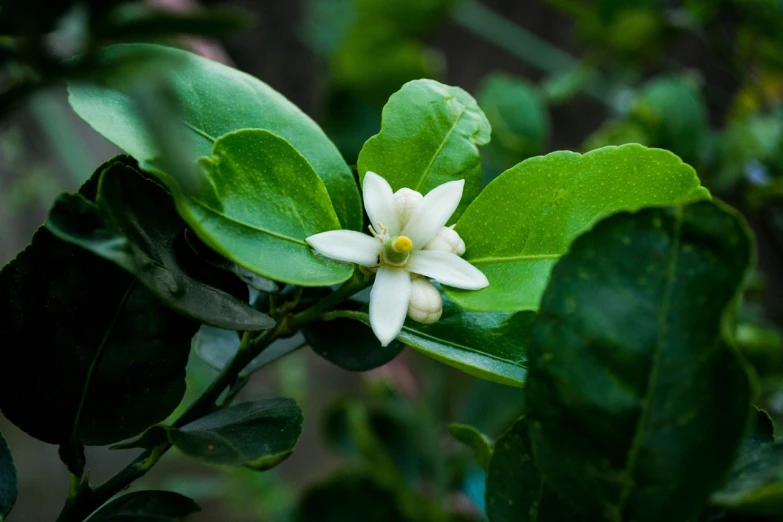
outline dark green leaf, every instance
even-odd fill
[[[308,324],[302,331],[313,351],[325,359],[348,371],[361,372],[371,370],[384,365],[394,359],[404,348],[404,344],[394,341],[386,347],[382,347],[370,328],[366,324],[344,318],[339,318],[328,321],[319,321]]]
[[[84,473],[84,469],[86,464],[86,459],[84,449],[84,445],[80,443],[61,443],[58,449],[58,454],[61,460],[66,466],[70,473],[76,477],[82,477]]]
[[[707,198],[709,192],[699,186],[699,181],[693,169],[669,152],[632,144],[619,147],[608,147],[581,155],[565,151],[528,159],[505,172],[487,186],[466,211],[455,227],[467,246],[464,257],[487,275],[489,287],[477,291],[447,290],[448,294],[462,307],[479,311],[537,310],[552,268],[576,237],[607,215],[624,210],[635,210],[645,206],[664,205]]]
[[[199,506],[191,499],[177,493],[166,491],[138,491],[120,496],[105,505],[89,518],[89,522],[116,522],[120,521],[135,522],[178,522],[184,520],[188,516],[200,510]]]
[[[410,522],[410,518],[406,515],[399,497],[394,490],[381,484],[370,475],[351,474],[334,477],[307,490],[302,499],[295,517],[296,522],[347,522],[351,521],[374,522]]]
[[[776,443],[762,446],[741,456],[737,462],[723,487],[713,494],[711,499],[713,504],[736,514],[774,517],[770,520],[779,520],[783,515],[783,443]]]
[[[119,159],[101,171],[97,206],[78,195],[65,195],[60,197],[52,210],[46,227],[60,238],[75,244],[111,261],[134,274],[160,299],[174,309],[202,323],[234,330],[257,330],[271,328],[275,323],[270,317],[254,309],[233,295],[205,283],[189,275],[177,255],[176,242],[181,240],[186,226],[176,212],[171,196],[153,180],[147,178],[127,164],[127,159]]]
[[[487,516],[491,522],[579,522],[581,518],[576,517],[565,504],[557,498],[549,485],[544,482],[532,458],[527,423],[524,418],[520,418],[497,440],[487,471],[487,479],[485,496]]]
[[[138,160],[144,169],[160,170],[159,144],[152,139],[145,122],[138,114],[134,101],[126,94],[134,85],[162,77],[170,82],[178,96],[183,120],[193,151],[192,161],[211,154],[214,142],[223,135],[241,129],[254,128],[266,129],[285,138],[304,156],[324,183],[343,228],[359,229],[362,221],[360,197],[353,175],[335,147],[313,121],[284,97],[259,80],[229,67],[181,50],[149,44],[121,44],[102,49],[99,56],[101,62],[113,63],[131,60],[158,58],[158,66],[152,75],[145,76],[118,74],[106,85],[72,83],[69,87],[71,105],[77,113],[99,132]]]
[[[0,434],[0,522],[4,521],[8,515],[16,501],[17,495],[17,477],[12,456],[7,444],[1,432]]]
[[[450,433],[453,437],[473,450],[477,462],[482,469],[487,470],[493,451],[493,442],[485,435],[472,426],[455,423],[451,423],[448,428]]]
[[[437,323],[427,325],[408,320],[396,339],[427,355],[476,377],[514,386],[523,386],[526,377],[527,353],[531,326],[536,315],[532,312],[510,313],[483,313],[466,311],[444,296],[442,317]],[[369,315],[364,312],[341,312],[346,316],[369,325]]]
[[[755,413],[754,422],[749,436],[742,450],[743,455],[754,451],[761,447],[774,442],[774,424],[769,414],[765,410],[758,409]]]
[[[285,398],[274,398],[239,404],[215,412],[188,424],[181,428],[165,427],[170,442],[184,454],[206,463],[222,465],[243,466],[258,470],[264,470],[274,467],[287,458],[293,451],[302,432],[303,416],[301,411],[294,400]]]
[[[723,205],[704,202],[621,214],[608,218],[577,239],[553,271],[533,331],[527,386],[527,416],[536,464],[545,476],[588,519],[651,521],[691,521],[727,472],[743,438],[750,411],[751,387],[745,365],[728,340],[729,322],[741,286],[752,263],[752,240],[740,217]]]
[[[178,202],[178,211],[203,241],[223,256],[254,272],[271,279],[304,286],[326,286],[343,282],[352,275],[352,265],[332,261],[314,254],[305,242],[305,238],[320,232],[337,229],[340,225],[324,185],[306,159],[286,140],[265,130],[247,129],[228,134],[216,140],[210,157],[201,159],[205,180],[198,193]]]
[[[415,80],[406,84],[390,98],[383,110],[381,132],[366,142],[359,156],[357,167],[361,178],[369,170],[385,178],[394,190],[406,187],[426,194],[435,187],[449,181],[464,179],[466,183],[461,204],[455,215],[455,219],[479,192],[481,183],[481,162],[477,146],[489,143],[491,129],[488,121],[474,99],[462,89],[441,84],[433,80]]]
[[[31,435],[50,443],[81,442],[90,445],[108,444],[134,435],[166,417],[181,400],[185,387],[184,378],[190,340],[198,325],[170,310],[133,277],[114,265],[80,248],[61,241],[43,227],[33,236],[32,243],[0,272],[0,315],[5,318],[0,325],[0,337],[18,342],[31,339],[31,349],[21,349],[16,343],[6,344],[3,353],[4,366],[26,381],[26,393],[20,396],[16,379],[0,379],[0,407],[7,418]]]

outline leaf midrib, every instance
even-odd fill
[[[130,296],[136,286],[138,279],[134,278],[129,284],[118,305],[114,315],[89,366],[85,382],[77,409],[71,434],[71,440],[76,441],[84,408],[95,371],[99,365],[112,332]]]
[[[681,248],[683,212],[682,207],[675,207],[676,219],[674,232],[672,253],[667,270],[667,279],[658,319],[658,333],[651,371],[644,396],[645,400],[635,430],[631,448],[629,452],[625,468],[622,472],[626,479],[623,484],[617,504],[614,508],[612,514],[616,522],[622,522],[622,513],[634,484],[633,476],[638,460],[640,450],[645,438],[645,429],[649,420],[651,397],[657,381],[660,369],[664,338],[667,330],[668,314],[671,304],[677,265]]]
[[[246,223],[210,207],[204,203],[197,200],[192,200],[194,204],[205,210],[226,220],[241,226],[272,237],[290,242],[302,246],[306,246],[306,242],[289,236],[268,230],[253,224]]]
[[[463,105],[463,108],[457,116],[447,134],[445,135],[438,148],[433,155],[413,190],[419,191],[438,157],[459,123],[462,117],[467,110],[467,105]]]

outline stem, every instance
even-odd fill
[[[172,424],[173,427],[181,427],[213,411],[219,398],[223,392],[237,382],[243,369],[255,358],[278,338],[291,334],[309,322],[318,319],[326,312],[347,298],[369,285],[369,278],[356,270],[353,277],[347,281],[338,289],[308,309],[296,315],[279,317],[276,327],[255,336],[250,332],[245,332],[236,355],[211,384]],[[111,478],[93,489],[85,488],[82,493],[68,499],[56,522],[81,522],[102,505],[133,482],[147,473],[171,447],[171,443],[165,442],[145,451]],[[299,345],[286,353],[299,348]],[[294,298],[298,300],[299,294]]]
[[[115,495],[146,474],[170,448],[171,444],[166,442],[145,451],[115,475],[99,486],[68,500],[56,522],[73,522],[82,521]],[[180,427],[208,413],[215,408],[215,403],[223,391],[236,381],[241,370],[277,338],[288,327],[283,319],[274,329],[268,330],[254,340],[249,332],[244,333],[240,348],[235,356],[208,388],[172,425],[176,427]]]
[[[369,283],[369,277],[356,270],[352,278],[347,281],[339,288],[311,307],[291,317],[289,321],[289,327],[292,331],[296,331],[306,324],[319,318],[338,304],[348,298],[367,287]]]

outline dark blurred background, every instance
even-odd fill
[[[780,329],[783,321],[783,123],[780,111],[783,89],[782,7],[776,2],[693,1],[465,0],[293,0],[285,2],[237,0],[202,2],[200,6],[239,7],[253,20],[250,26],[217,40],[187,38],[165,40],[234,66],[257,77],[286,96],[322,125],[352,165],[364,140],[378,131],[382,103],[407,80],[426,76],[463,88],[475,96],[493,124],[493,143],[484,149],[485,182],[526,157],[562,149],[584,151],[604,145],[639,142],[672,150],[697,169],[705,185],[744,213],[758,236],[759,269],[746,296],[736,338],[769,383],[775,382],[783,365]],[[356,430],[368,429],[409,481],[412,490],[425,496],[436,487],[436,498],[464,520],[481,520],[482,474],[445,430],[449,421],[471,422],[496,437],[521,410],[522,391],[478,381],[410,353],[369,374],[347,374],[305,349],[254,375],[247,396],[284,395],[300,400],[306,415],[305,434],[292,457],[270,473],[204,468],[171,452],[134,489],[154,487],[175,490],[195,498],[204,508],[195,521],[287,521],[302,491],[340,470],[360,470],[374,465]],[[119,152],[70,111],[64,81],[53,81],[50,87],[33,91],[0,120],[0,265],[25,246],[59,192],[75,190],[100,162]],[[67,492],[69,477],[54,448],[28,437],[0,417],[0,426],[17,461],[21,492],[9,522],[55,520]],[[131,452],[95,448],[88,451],[91,478],[100,481],[126,463]],[[192,357],[189,375],[190,394],[209,381],[212,371]],[[56,35],[65,47],[79,25],[77,16],[57,26]],[[771,383],[764,401],[775,415],[783,413],[783,397]],[[154,6],[186,10],[198,7],[195,2],[157,0]],[[362,411],[366,424],[346,426],[340,419],[353,412]],[[34,338],[10,349],[36,350]],[[0,87],[6,87],[14,76],[0,76]]]

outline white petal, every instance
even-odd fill
[[[378,257],[380,253],[382,246],[378,240],[368,235],[353,231],[345,230],[334,230],[317,234],[306,238],[306,242],[318,253],[326,257],[370,267],[378,265],[379,261]]]
[[[456,209],[462,196],[464,180],[459,180],[440,185],[429,192],[424,198],[421,205],[413,214],[400,234],[406,236],[412,240],[414,249],[421,249],[431,241],[445,225]]]
[[[399,222],[395,208],[392,189],[386,180],[377,174],[369,171],[365,175],[363,182],[363,197],[365,209],[370,219],[370,223],[378,234],[382,233],[378,225],[379,222],[387,229],[390,236],[395,236],[399,234],[400,228]]]
[[[442,284],[466,290],[475,290],[487,287],[489,283],[485,275],[478,269],[465,260],[454,254],[447,252],[433,250],[413,251],[406,267],[410,272],[422,275],[436,280]]]
[[[411,276],[405,269],[382,266],[378,271],[371,291],[369,311],[371,328],[383,346],[387,346],[398,335],[402,328],[406,316],[411,293]]]

